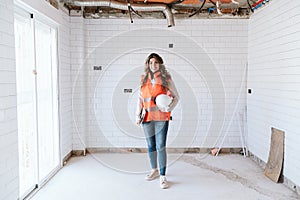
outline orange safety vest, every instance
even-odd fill
[[[151,82],[151,77],[149,73],[148,78],[146,82],[142,87],[141,85],[141,92],[142,102],[143,108],[147,111],[144,118],[143,122],[156,121],[169,121],[170,119],[171,112],[161,112],[155,103],[155,99],[158,95],[162,94],[166,94],[168,95],[170,94],[167,90],[163,88],[161,79],[160,72],[156,72],[154,75],[156,82],[153,86]],[[143,82],[144,77],[143,75],[142,80]]]

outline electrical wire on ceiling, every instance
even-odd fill
[[[204,6],[204,5],[206,2],[206,0],[201,0],[203,1],[202,4],[199,9],[198,9],[193,13],[190,15],[188,16],[191,17],[197,14],[201,11]]]
[[[133,23],[133,20],[131,12],[132,14],[132,12],[139,16],[140,17],[142,17],[138,12],[133,9],[129,1],[130,0],[126,0],[128,8],[128,11],[131,23]]]
[[[249,11],[253,12],[261,7],[270,0],[130,0],[106,0],[60,0],[62,6],[68,9],[70,16],[77,16],[80,14],[85,18],[93,18],[98,19],[102,17],[104,13],[110,15],[122,16],[118,14],[129,14],[130,22],[133,23],[133,14],[134,14],[140,17],[154,16],[156,18],[161,18],[162,16],[166,18],[168,23],[168,27],[171,27],[175,25],[174,20],[174,15],[181,17],[192,17],[196,15],[199,17],[214,17],[218,16],[227,17],[249,17]],[[71,13],[71,9],[76,12]],[[162,11],[163,15],[158,14]]]

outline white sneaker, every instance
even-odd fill
[[[166,177],[167,176],[160,176],[160,187],[163,189],[165,189],[169,187]]]
[[[146,175],[145,179],[148,181],[154,180],[155,178],[159,177],[159,173],[157,168],[152,170],[151,169],[151,173],[147,175]]]

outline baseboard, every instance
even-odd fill
[[[63,166],[66,165],[67,161],[72,157],[72,151],[71,151],[63,158],[62,163]]]
[[[287,187],[293,191],[297,194],[300,195],[300,189],[299,185],[298,185],[294,183],[283,175],[282,176],[281,178],[280,176],[280,183],[284,184]],[[250,159],[251,159],[263,169],[265,169],[266,165],[266,162],[265,162],[258,157],[256,155],[249,151],[249,155]]]
[[[283,184],[287,186],[289,188],[295,192],[300,196],[300,189],[299,185],[298,185],[294,183],[290,180],[287,178],[283,176]]]
[[[258,157],[256,155],[249,151],[249,156],[251,160],[252,160],[263,169],[265,169],[266,165],[266,162],[265,162]]]
[[[82,149],[84,150],[72,150],[72,154],[71,152],[72,156],[85,156],[86,154],[86,149]]]
[[[147,148],[100,148],[96,147],[98,148],[87,148],[87,153],[147,153]],[[210,153],[211,149],[212,148],[200,148],[194,147],[196,148],[167,148],[167,152],[170,153]],[[219,153],[239,153],[241,152],[241,148],[222,148]]]

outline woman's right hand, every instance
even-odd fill
[[[141,120],[137,120],[136,123],[136,124],[139,128],[141,125]]]

